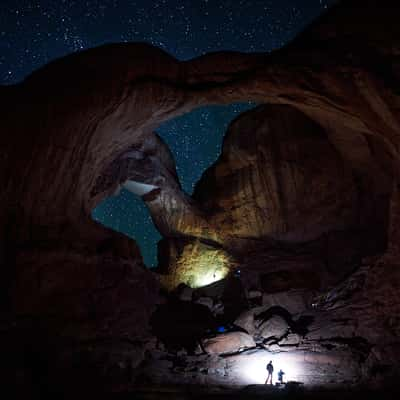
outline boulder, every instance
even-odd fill
[[[257,290],[251,290],[246,293],[246,297],[249,299],[253,299],[258,298],[263,296],[261,295],[263,295],[261,291]]]
[[[188,286],[184,284],[182,284],[182,286],[178,289],[180,289],[179,294],[179,299],[183,301],[192,301],[193,297],[193,289]]]
[[[243,329],[249,333],[250,335],[254,335],[256,328],[255,330],[254,313],[251,311],[246,311],[241,314],[234,322],[235,325]]]
[[[309,308],[313,292],[308,290],[295,289],[293,290],[283,291],[275,293],[263,293],[262,305],[268,308],[274,306],[280,306],[284,308],[292,314],[297,314],[303,312]]]
[[[159,306],[153,314],[150,321],[154,335],[161,340],[168,350],[172,351],[176,351],[184,348],[189,351],[194,351],[200,339],[209,331],[215,329],[216,322],[209,308],[201,304],[197,304],[192,302],[180,301],[173,299],[171,301]]]
[[[276,315],[261,324],[258,329],[259,335],[263,337],[263,338],[267,338],[274,337],[278,339],[282,337],[288,332],[289,326],[285,319],[280,316]]]
[[[213,299],[212,299],[208,297],[201,297],[195,301],[195,303],[203,305],[207,307],[211,310],[213,310]]]
[[[285,337],[279,341],[279,345],[282,346],[291,345],[289,346],[294,346],[299,344],[300,342],[300,337],[299,335],[290,333]]]
[[[204,339],[202,342],[204,348],[207,353],[212,354],[218,354],[233,353],[245,349],[256,347],[256,344],[251,336],[245,333],[241,332],[231,332],[227,333],[221,334],[211,338]]]
[[[216,303],[213,308],[212,311],[215,316],[222,315],[224,314],[224,304],[220,301]]]

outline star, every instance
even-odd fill
[[[0,15],[1,26],[0,37],[0,78],[3,85],[17,83],[36,69],[54,59],[76,51],[80,51],[111,42],[147,41],[165,50],[180,60],[186,60],[212,51],[229,50],[248,52],[269,52],[285,44],[328,7],[334,4],[335,0],[211,0],[134,0],[130,1],[114,0],[59,1],[47,0],[26,1],[2,0]],[[202,108],[163,124],[156,130],[166,142],[174,154],[179,178],[184,190],[190,194],[203,173],[218,157],[221,151],[222,138],[230,121],[243,111],[256,106],[250,103]],[[119,196],[107,198],[93,210],[92,216],[96,221],[132,237],[139,243],[145,262],[149,267],[157,265],[157,241],[162,237],[154,226],[143,202],[123,189]]]

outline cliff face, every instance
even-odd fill
[[[293,107],[285,105],[264,105],[242,114],[230,126],[224,140],[222,154],[215,164],[207,170],[195,188],[190,215],[185,207],[182,212],[170,211],[169,205],[164,202],[164,209],[157,215],[168,215],[175,234],[187,238],[180,240],[170,239],[170,250],[165,240],[160,246],[160,260],[169,277],[169,286],[195,279],[198,247],[202,248],[202,254],[211,253],[212,242],[221,256],[225,252],[225,260],[218,262],[212,257],[208,262],[209,268],[214,265],[220,277],[225,275],[217,264],[222,264],[232,270],[240,266],[244,275],[260,275],[260,281],[271,280],[271,272],[280,272],[291,276],[287,283],[287,288],[307,285],[306,280],[296,279],[299,273],[310,277],[308,287],[315,289],[337,282],[358,266],[362,256],[382,251],[386,246],[387,216],[392,185],[391,175],[382,169],[371,153],[365,155],[368,168],[362,171],[336,149],[324,129]],[[206,274],[199,265],[198,275]],[[169,231],[161,229],[164,235],[168,236]],[[269,282],[270,290],[275,290]]]
[[[281,105],[260,107],[243,115],[232,124],[225,138],[222,155],[215,165],[205,173],[195,190],[194,197],[212,218],[212,222],[226,234],[250,239],[255,238],[266,237],[272,240],[291,243],[311,241],[330,231],[336,231],[354,228],[366,223],[367,216],[363,215],[362,201],[350,163],[345,160],[330,142],[326,132],[294,108]],[[370,161],[373,169],[374,160]]]
[[[336,297],[357,328],[357,334],[371,351],[363,354],[366,374],[398,373],[398,347],[399,237],[398,233],[400,128],[399,123],[400,33],[396,6],[390,1],[353,1],[339,5],[290,44],[274,54],[211,54],[182,64],[158,49],[142,44],[109,45],[79,53],[53,62],[14,87],[0,88],[1,131],[0,258],[2,273],[2,352],[9,366],[8,381],[29,391],[51,380],[56,388],[81,383],[80,387],[119,388],[131,381],[132,373],[145,358],[146,347],[155,351],[150,338],[149,318],[160,299],[158,282],[144,267],[133,242],[96,224],[89,216],[96,204],[124,184],[141,192],[167,242],[160,246],[173,255],[166,270],[179,271],[181,254],[200,255],[199,265],[204,265],[203,255],[222,260],[221,272],[238,262],[244,266],[243,283],[247,291],[260,284],[268,308],[271,294],[295,288],[317,289],[337,282],[361,263],[362,286],[349,279],[336,288]],[[241,116],[230,128],[221,158],[203,177],[192,200],[180,191],[168,151],[151,132],[162,122],[202,105],[249,101],[270,105]],[[329,338],[337,338],[338,333],[327,329],[338,321],[324,296],[316,320]],[[389,246],[381,258],[353,262],[371,251],[379,250],[381,241]],[[232,294],[239,287],[232,285],[223,294],[233,319],[236,304]],[[314,273],[322,281],[307,285]],[[173,286],[179,282],[179,274],[172,272]],[[352,356],[345,350],[336,362]],[[312,356],[311,345],[302,349]],[[267,271],[281,274],[262,276]],[[357,363],[354,376],[361,370]]]

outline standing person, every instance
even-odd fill
[[[267,364],[266,368],[268,372],[268,375],[266,380],[265,383],[266,385],[268,382],[269,379],[270,381],[271,386],[272,384],[272,376],[274,368],[273,369],[272,361],[271,361]]]
[[[282,385],[283,383],[283,375],[285,374],[282,370],[281,368],[280,371],[278,373],[278,380],[279,380]]]

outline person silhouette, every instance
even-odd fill
[[[286,373],[282,371],[282,369],[280,369],[280,371],[278,373],[278,379],[281,384],[283,384],[283,375]]]
[[[269,379],[270,381],[271,386],[272,384],[272,378],[274,367],[273,369],[272,361],[271,361],[267,364],[266,368],[268,372],[267,378],[265,382],[265,384],[267,384]]]

